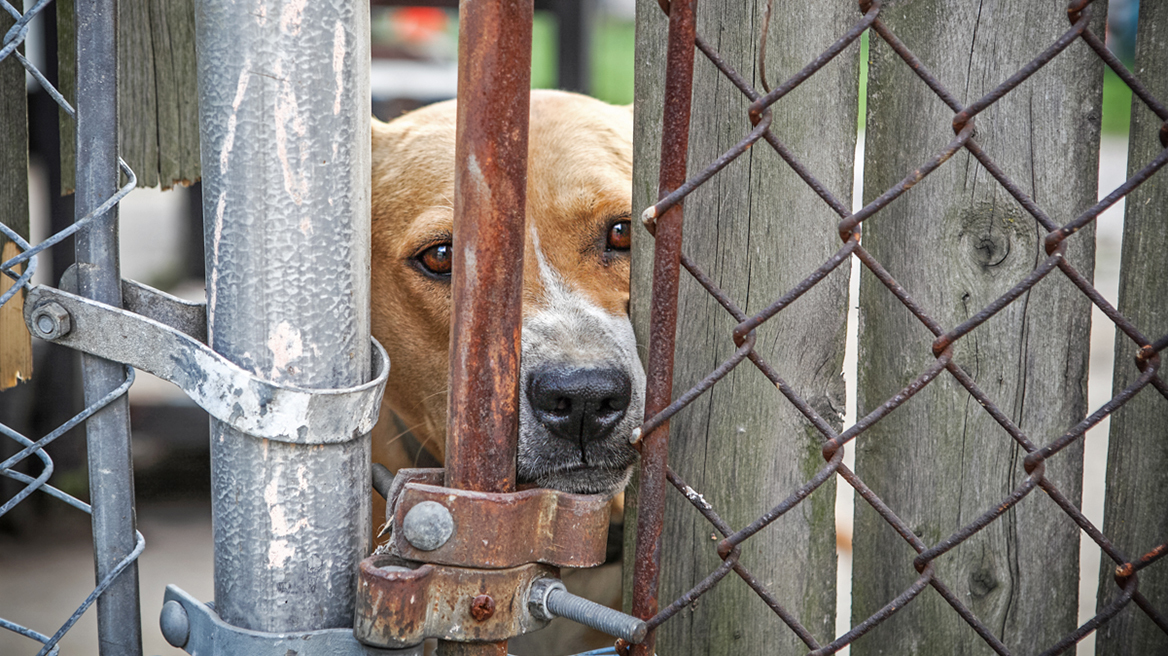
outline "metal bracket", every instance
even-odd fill
[[[392,514],[392,549],[394,554],[410,560],[465,567],[508,568],[530,563],[542,563],[559,567],[585,568],[603,564],[606,553],[611,495],[581,495],[539,488],[510,493],[484,493],[443,487],[443,469],[402,469],[394,479],[388,497]]]
[[[302,632],[268,633],[243,629],[227,624],[209,607],[174,585],[168,585],[165,592],[160,624],[163,635],[170,644],[196,656],[422,656],[423,650],[421,643],[405,649],[387,650],[365,645],[357,640],[352,629],[342,628]]]
[[[382,648],[400,648],[418,644],[428,637],[461,642],[505,640],[543,627],[547,622],[532,615],[528,607],[528,592],[535,581],[558,575],[558,570],[544,565],[529,564],[514,568],[497,570],[479,570],[408,562],[391,555],[374,555],[360,562],[354,632],[360,642]]]
[[[345,443],[371,431],[378,417],[380,403],[389,368],[388,356],[377,340],[372,340],[374,378],[370,382],[347,389],[305,389],[267,381],[225,359],[199,340],[205,337],[205,310],[138,283],[122,282],[129,310],[120,309],[49,287],[37,286],[30,291],[24,304],[24,318],[32,334],[52,342],[141,369],[175,384],[210,415],[240,431],[257,437],[298,444]]]

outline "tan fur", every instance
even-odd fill
[[[392,410],[425,448],[440,461],[444,454],[450,321],[449,286],[419,274],[411,259],[452,230],[454,195],[455,104],[450,101],[419,109],[385,124],[374,120],[372,150],[372,331],[389,352],[391,367],[381,419],[374,433],[373,460],[394,470],[413,465],[416,457],[406,449],[389,414]],[[629,269],[627,257],[603,264],[594,253],[582,252],[580,246],[615,217],[628,217],[631,209],[632,107],[616,107],[576,94],[532,91],[529,146],[524,297],[524,316],[538,309],[542,293],[531,228],[538,232],[545,261],[566,281],[610,314],[627,314]]]

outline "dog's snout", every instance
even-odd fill
[[[625,372],[612,368],[569,369],[550,367],[534,371],[529,377],[527,393],[534,416],[552,434],[563,439],[583,444],[606,437],[625,415],[631,400],[631,381]]]

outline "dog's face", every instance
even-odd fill
[[[632,111],[575,94],[534,91],[530,120],[520,390],[519,481],[575,493],[617,492],[625,483],[637,454],[627,439],[643,413],[644,378],[628,316]],[[426,107],[385,124],[373,122],[372,329],[389,352],[392,366],[384,403],[397,414],[425,449],[440,459],[444,456],[450,323],[454,177],[455,105],[450,101]],[[374,459],[394,468],[405,464],[392,432],[384,429],[375,434]]]

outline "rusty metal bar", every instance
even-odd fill
[[[511,492],[515,490],[518,422],[522,271],[524,245],[531,47],[533,0],[485,0],[460,3],[460,22],[454,230],[453,302],[445,473],[445,486],[487,492]],[[437,653],[447,656],[507,654],[506,643],[460,643],[441,641]]]
[[[529,104],[532,0],[490,0],[461,4],[455,192],[453,302],[447,435],[446,486],[493,492],[509,492],[514,490],[518,419],[518,371],[520,343],[522,264],[525,210],[527,135]]]
[[[656,220],[653,279],[645,418],[651,418],[669,406],[672,394],[678,289],[683,221],[683,204],[678,202]],[[673,0],[670,9],[661,162],[658,195],[663,198],[685,183],[694,61],[695,26],[694,11],[696,0]],[[665,499],[669,425],[665,422],[645,436],[642,446],[641,479],[638,500],[636,557],[634,575],[633,615],[647,620],[656,615]],[[651,631],[643,643],[632,648],[634,656],[648,656],[654,653],[655,632]]]

